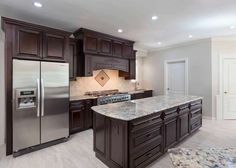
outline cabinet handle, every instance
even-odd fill
[[[146,137],[150,138],[152,135],[153,134],[147,134]]]

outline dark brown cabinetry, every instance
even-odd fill
[[[145,90],[145,91],[138,93],[132,93],[131,96],[131,100],[139,99],[151,97],[153,96],[153,91],[151,90]]]
[[[165,153],[170,148],[180,142],[186,137],[201,127],[202,117],[201,113],[202,109],[202,100],[198,100],[193,102],[175,107],[150,115],[129,121],[124,121],[108,117],[94,112],[94,150],[98,158],[111,168],[144,168]]]
[[[66,37],[63,35],[48,33],[44,33],[44,40],[43,42],[44,46],[43,50],[44,52],[43,59],[52,60],[65,60],[66,53],[65,52],[66,46],[67,44]]]
[[[109,39],[104,38],[100,39],[100,52],[99,53],[103,55],[112,55],[112,40],[110,39]]]
[[[69,70],[70,80],[76,80],[77,70],[77,54],[76,56],[77,52],[76,45],[76,40],[72,39],[70,39],[69,48],[69,54],[68,58],[69,66],[70,69]]]
[[[32,28],[26,28],[18,26],[15,26],[15,30],[14,51],[14,57],[22,58],[37,59],[41,59],[42,57],[42,42],[43,38],[42,33],[40,30]]]
[[[68,53],[69,39],[69,37],[70,33],[59,30],[54,29],[41,26],[14,20],[8,20],[14,24],[13,28],[14,30],[13,35],[13,39],[12,39],[14,43],[13,48],[14,51],[13,56],[14,58],[27,59],[39,60],[60,61],[66,61],[67,59],[66,57]]]
[[[74,34],[78,42],[77,43],[78,52],[77,57],[78,58],[77,62],[78,69],[77,76],[92,76],[94,70],[107,69],[120,70],[120,76],[125,77],[125,79],[135,79],[136,76],[135,71],[135,51],[133,50],[133,46],[134,42],[105,34],[86,29],[82,28],[77,31]]]
[[[70,104],[70,134],[82,131],[86,129],[88,129],[92,127],[93,126],[92,123],[93,117],[91,108],[94,104],[95,106],[95,100],[86,99],[86,100],[71,101]]]
[[[13,135],[13,131],[12,124],[13,126],[12,115],[12,97],[13,93],[12,86],[12,69],[13,71],[12,62],[13,58],[31,60],[37,60],[63,62],[67,62],[68,57],[69,41],[69,37],[71,33],[65,31],[38,25],[16,20],[8,18],[2,17],[2,27],[5,34],[5,79],[6,83],[5,87],[6,93],[6,131],[7,129],[6,138],[6,150],[7,155],[12,154],[13,148],[12,149]]]

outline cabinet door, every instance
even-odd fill
[[[65,58],[65,45],[66,41],[65,36],[61,35],[57,35],[48,33],[45,33],[44,39],[43,43],[44,41],[44,59],[49,60],[64,60]]]
[[[117,41],[114,41],[112,45],[113,51],[113,56],[121,57],[122,55],[122,43]]]
[[[76,51],[76,42],[72,40],[71,39],[69,46],[69,57],[68,61],[69,59],[70,72],[69,70],[70,76],[70,80],[75,80],[76,78],[76,70],[77,66]]]
[[[129,66],[129,79],[136,79],[136,60],[134,59],[130,59],[129,64],[130,68]]]
[[[173,146],[177,143],[177,118],[178,117],[174,118],[168,121],[165,121],[164,127],[165,137],[165,142],[164,140],[165,146],[165,150],[166,150]]]
[[[185,114],[184,114],[180,116],[179,117],[179,139],[181,140],[186,137],[189,133],[189,114],[187,113]]]
[[[111,55],[112,53],[112,41],[109,39],[100,39],[100,49],[99,53],[102,54],[107,55]]]
[[[14,53],[13,57],[31,59],[41,59],[42,57],[42,33],[39,31],[35,29],[31,29],[20,27],[16,27],[15,32],[15,38],[14,49]]]
[[[86,35],[84,39],[84,52],[93,53],[97,53],[98,51],[98,38],[96,37],[91,36],[87,35]]]
[[[132,58],[133,56],[133,49],[132,45],[127,44],[123,44],[123,57],[126,58]]]
[[[85,100],[86,111],[86,115],[85,118],[86,116],[85,122],[86,120],[86,128],[91,128],[93,125],[93,113],[91,108],[93,104],[92,100]]]
[[[84,102],[82,101],[74,101],[76,102],[71,102],[70,105],[70,133],[74,133],[84,130],[85,126],[85,111]]]

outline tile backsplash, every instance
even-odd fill
[[[75,81],[71,81],[70,84],[70,95],[73,96],[77,96],[84,95],[85,92],[92,91],[109,90],[113,89],[117,89],[120,91],[131,91],[135,89],[135,83],[131,82],[131,80],[126,80],[122,77],[119,77],[119,72],[116,70],[104,70],[104,71],[109,77],[110,78],[106,84],[103,87],[94,79],[101,70],[97,70],[99,71],[93,71],[93,77],[77,77],[77,80]]]

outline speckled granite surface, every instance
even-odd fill
[[[92,107],[92,109],[96,112],[109,117],[122,120],[128,121],[148,115],[152,114],[153,113],[157,113],[162,111],[166,109],[181,105],[187,103],[197,100],[202,99],[202,97],[186,95],[176,95],[166,96],[162,95],[164,96],[159,96],[142,99],[135,100],[131,101],[117,103],[104,105],[96,106]]]
[[[236,148],[216,148],[196,149],[189,149],[185,148],[175,149],[175,148],[169,150],[169,154],[174,166],[177,168],[236,168]]]

